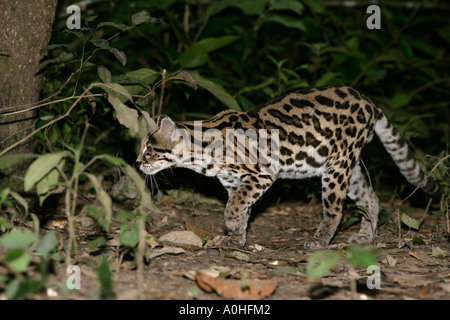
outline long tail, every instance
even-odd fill
[[[423,189],[428,194],[433,195],[439,193],[439,185],[432,179],[426,176],[419,166],[412,150],[395,127],[393,127],[385,114],[381,113],[379,116],[375,126],[375,131],[379,137],[386,149],[393,159],[408,182]]]

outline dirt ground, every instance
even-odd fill
[[[313,199],[309,203],[293,202],[283,202],[260,206],[255,211],[250,221],[246,246],[242,248],[223,248],[198,244],[199,238],[192,240],[160,240],[162,236],[176,235],[178,231],[192,230],[197,233],[207,230],[223,234],[223,202],[189,198],[174,194],[164,196],[158,203],[161,213],[152,213],[146,231],[155,238],[149,246],[152,257],[144,267],[143,281],[139,283],[136,266],[131,256],[118,249],[119,224],[116,220],[111,227],[107,243],[99,248],[89,249],[89,242],[99,236],[99,228],[88,215],[79,214],[76,219],[79,246],[73,263],[81,268],[81,289],[67,290],[66,283],[69,276],[64,263],[54,263],[45,290],[31,297],[35,299],[90,299],[99,297],[100,291],[97,269],[103,256],[108,255],[113,276],[113,292],[116,299],[184,299],[193,300],[250,299],[286,300],[297,299],[369,299],[434,299],[439,300],[450,299],[450,247],[449,236],[445,230],[447,221],[445,215],[425,212],[425,208],[413,209],[402,205],[399,210],[422,222],[419,231],[409,230],[404,226],[399,230],[397,207],[399,203],[381,203],[388,214],[379,228],[377,238],[372,244],[376,251],[380,277],[370,280],[371,273],[365,268],[349,263],[344,257],[333,267],[328,275],[312,281],[305,275],[308,259],[314,252],[303,248],[304,241],[313,234],[320,222],[321,205],[319,201]],[[338,232],[327,249],[344,255],[348,250],[346,239],[360,228],[357,223]],[[53,217],[45,223],[45,228],[57,230],[60,249],[67,236],[64,218]],[[375,288],[368,289],[369,279],[371,284],[379,283]]]

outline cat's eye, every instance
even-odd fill
[[[147,146],[146,152],[146,156],[151,156],[153,152],[153,147],[151,146]]]

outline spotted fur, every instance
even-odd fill
[[[379,208],[378,199],[364,177],[359,162],[360,153],[365,144],[371,140],[374,132],[378,135],[380,139],[407,180],[430,194],[437,193],[439,188],[436,182],[424,175],[415,158],[411,149],[382,111],[363,95],[350,87],[322,87],[302,90],[287,94],[248,112],[226,110],[207,120],[201,122],[202,127],[201,132],[196,132],[194,122],[175,123],[166,115],[160,116],[157,122],[158,128],[152,132],[143,140],[140,154],[137,160],[142,171],[147,174],[153,174],[163,169],[175,166],[189,168],[204,175],[217,177],[228,192],[229,196],[225,211],[225,226],[229,235],[223,243],[244,245],[246,240],[246,229],[251,207],[278,178],[290,178],[299,179],[316,176],[321,176],[322,186],[323,219],[314,237],[305,241],[305,247],[310,249],[327,247],[341,219],[343,206],[346,196],[367,209],[367,216],[362,219],[360,231],[349,238],[349,242],[361,243],[371,241],[374,237],[377,225]],[[185,129],[190,135],[189,143],[205,148],[212,140],[205,141],[196,137],[202,137],[205,131],[214,128],[226,137],[226,129],[265,129],[270,133],[275,128],[279,138],[279,162],[269,170],[261,162],[236,164],[210,162],[202,160],[199,154],[193,151],[187,156],[178,152],[172,152],[181,140],[174,139],[175,129]],[[237,141],[229,141],[225,139],[223,152]],[[251,150],[245,146],[241,146],[247,156]],[[187,160],[180,162],[181,155]]]

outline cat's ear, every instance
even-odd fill
[[[168,138],[170,138],[175,130],[176,128],[176,124],[171,120],[169,116],[165,115],[161,115],[158,117],[157,124],[163,134]]]

